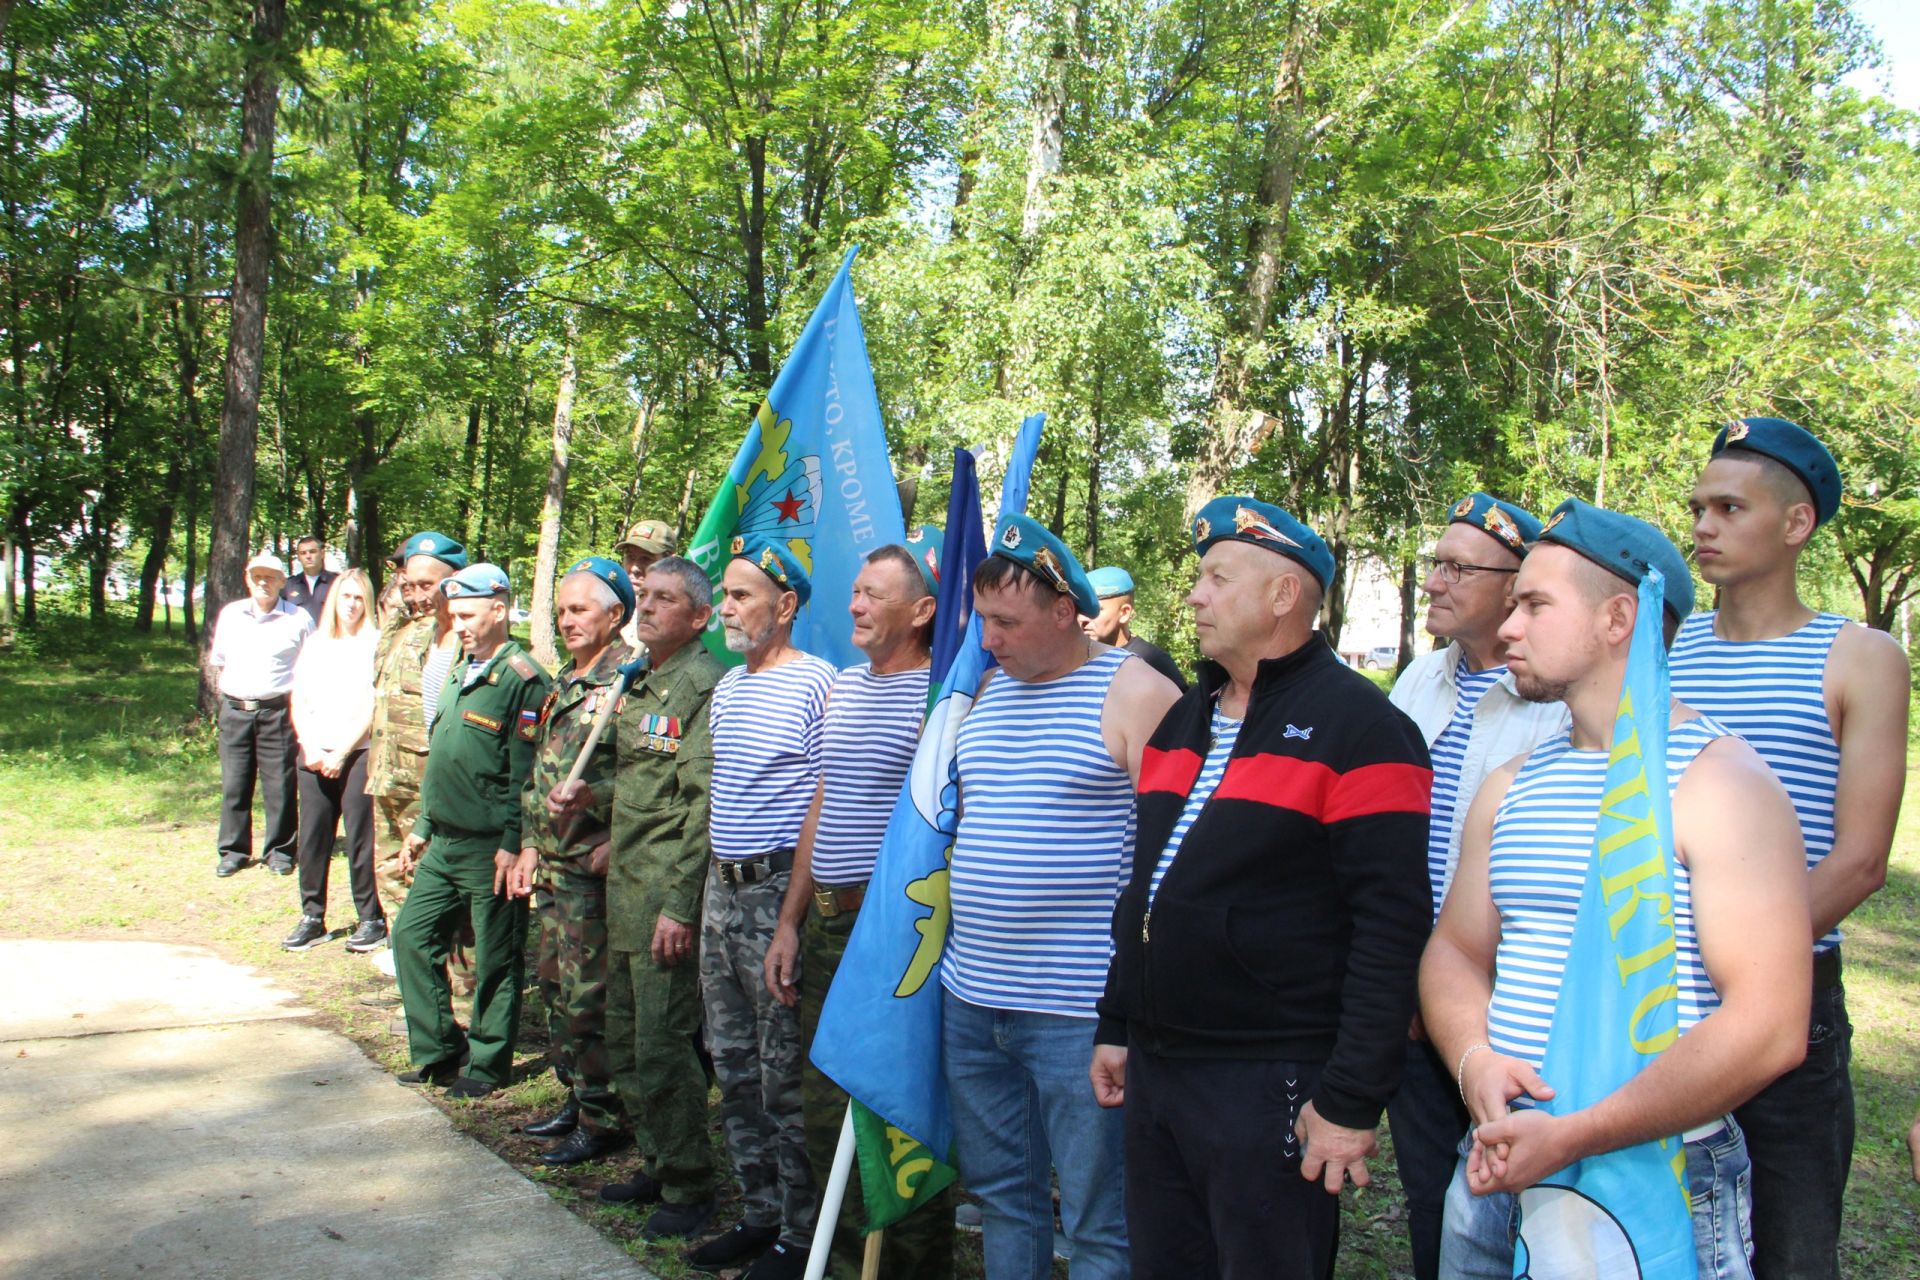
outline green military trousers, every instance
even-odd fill
[[[458,1058],[462,1046],[454,1018],[446,965],[464,913],[470,918],[475,940],[472,957],[475,982],[467,1038],[471,1060],[463,1074],[498,1088],[510,1083],[523,987],[528,910],[525,899],[508,900],[494,893],[495,867],[492,848],[464,848],[435,836],[418,866],[392,936],[395,962],[408,1029],[411,1060],[416,1069]]]
[[[581,1121],[590,1134],[602,1135],[622,1132],[628,1127],[619,1099],[615,1096],[605,1034],[609,960],[605,879],[564,866],[546,866],[536,887],[538,931],[534,970],[547,1015],[550,1057],[557,1077],[570,1088],[581,1109]]]
[[[675,1204],[701,1203],[714,1195],[715,1163],[708,1131],[708,1077],[693,1044],[701,1025],[702,1010],[697,959],[689,954],[670,967],[656,963],[649,952],[614,951],[609,962],[605,1027],[607,1053],[618,1094],[644,1156],[641,1171],[661,1182],[663,1201]]]

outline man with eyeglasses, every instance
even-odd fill
[[[1498,632],[1511,610],[1510,590],[1528,547],[1541,533],[1540,521],[1518,506],[1476,491],[1452,507],[1446,527],[1434,550],[1423,586],[1429,598],[1426,629],[1445,645],[1411,662],[1395,684],[1390,700],[1417,723],[1429,746],[1434,773],[1427,863],[1436,918],[1458,863],[1462,821],[1481,782],[1496,768],[1566,728],[1565,704],[1528,702],[1518,694]],[[1409,1225],[1416,1278],[1429,1280],[1438,1275],[1442,1212],[1459,1141],[1470,1124],[1448,1064],[1440,1063],[1417,1018],[1410,1031],[1404,1080],[1387,1108],[1398,1168],[1409,1205]]]

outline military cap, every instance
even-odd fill
[[[1726,424],[1715,437],[1711,452],[1715,457],[1729,450],[1754,452],[1782,464],[1804,484],[1815,508],[1816,525],[1823,524],[1836,514],[1841,506],[1842,486],[1838,466],[1832,454],[1818,438],[1796,423],[1776,417],[1748,417]]]
[[[1655,526],[1634,517],[1570,498],[1556,507],[1537,541],[1564,546],[1637,587],[1650,567],[1659,569],[1664,578],[1665,605],[1677,620],[1684,620],[1694,608],[1694,585],[1687,562],[1669,539]]]
[[[613,548],[616,553],[623,553],[630,548],[645,553],[661,556],[673,554],[678,543],[672,528],[663,522],[655,520],[641,520],[630,526],[622,539]]]
[[[1012,514],[1001,517],[989,550],[991,555],[1008,559],[1031,570],[1059,592],[1072,598],[1078,614],[1093,617],[1099,613],[1098,598],[1082,567],[1063,541],[1037,522],[1023,515]]]
[[[807,572],[785,542],[757,536],[751,539],[736,535],[731,542],[731,559],[748,561],[768,576],[781,590],[795,592],[800,605],[805,605],[811,597],[811,584]]]
[[[425,530],[410,537],[403,545],[399,553],[399,561],[402,565],[415,556],[427,556],[438,560],[456,570],[462,570],[468,567],[469,562],[462,544],[437,532]]]
[[[940,526],[925,523],[903,544],[913,557],[929,591],[937,594],[940,580],[939,554],[943,547],[944,532]]]
[[[574,563],[564,575],[585,574],[600,580],[613,590],[622,607],[621,626],[632,616],[635,605],[635,593],[630,579],[621,565],[606,557],[588,556]]]
[[[1335,563],[1323,540],[1308,527],[1277,506],[1250,497],[1222,495],[1207,503],[1193,519],[1192,534],[1196,553],[1202,555],[1217,541],[1236,540],[1263,547],[1293,560],[1305,567],[1325,591],[1330,586]]]
[[[506,598],[511,596],[511,586],[506,572],[498,566],[484,562],[463,568],[441,583],[441,589],[449,599],[484,598]]]
[[[1128,570],[1115,566],[1104,566],[1091,571],[1088,577],[1097,598],[1102,600],[1115,596],[1132,594],[1136,588]]]
[[[1448,522],[1465,524],[1491,536],[1517,555],[1524,556],[1528,545],[1538,539],[1542,530],[1541,522],[1529,512],[1518,506],[1477,491],[1463,498],[1452,508]]]

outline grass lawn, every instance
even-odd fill
[[[0,686],[8,694],[0,725],[0,854],[11,871],[0,883],[0,936],[137,938],[209,946],[230,960],[260,967],[316,1010],[316,1020],[353,1038],[378,1064],[404,1070],[404,1041],[385,1030],[392,1013],[357,1001],[385,984],[366,962],[335,943],[299,956],[281,952],[276,944],[299,917],[295,883],[253,868],[225,882],[212,877],[219,779],[211,732],[191,726],[192,657],[182,640],[138,636],[119,614],[104,631],[60,618],[0,649]],[[1850,1277],[1902,1280],[1920,1274],[1920,1189],[1912,1180],[1902,1139],[1920,1101],[1920,799],[1910,764],[1908,796],[1887,887],[1849,922],[1847,951],[1859,1132],[1845,1235],[1843,1269]],[[545,1036],[530,1007],[515,1085],[480,1103],[439,1103],[457,1123],[666,1277],[686,1273],[676,1251],[641,1243],[636,1214],[599,1207],[590,1191],[628,1167],[626,1157],[555,1174],[535,1162],[545,1145],[516,1134],[520,1123],[557,1105],[561,1093],[543,1058]],[[1384,1160],[1374,1189],[1346,1196],[1339,1276],[1382,1278],[1410,1274],[1398,1187]],[[336,928],[353,923],[343,862],[336,862],[328,922]],[[962,1271],[977,1275],[977,1249]]]

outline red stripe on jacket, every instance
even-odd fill
[[[1342,774],[1321,763],[1271,753],[1231,759],[1214,797],[1260,803],[1301,812],[1324,824],[1383,813],[1429,813],[1433,771],[1409,764],[1391,763],[1361,766]]]
[[[1190,793],[1197,779],[1203,764],[1203,756],[1190,749],[1161,750],[1148,745],[1143,751],[1138,788],[1140,794],[1163,791],[1184,797]]]

